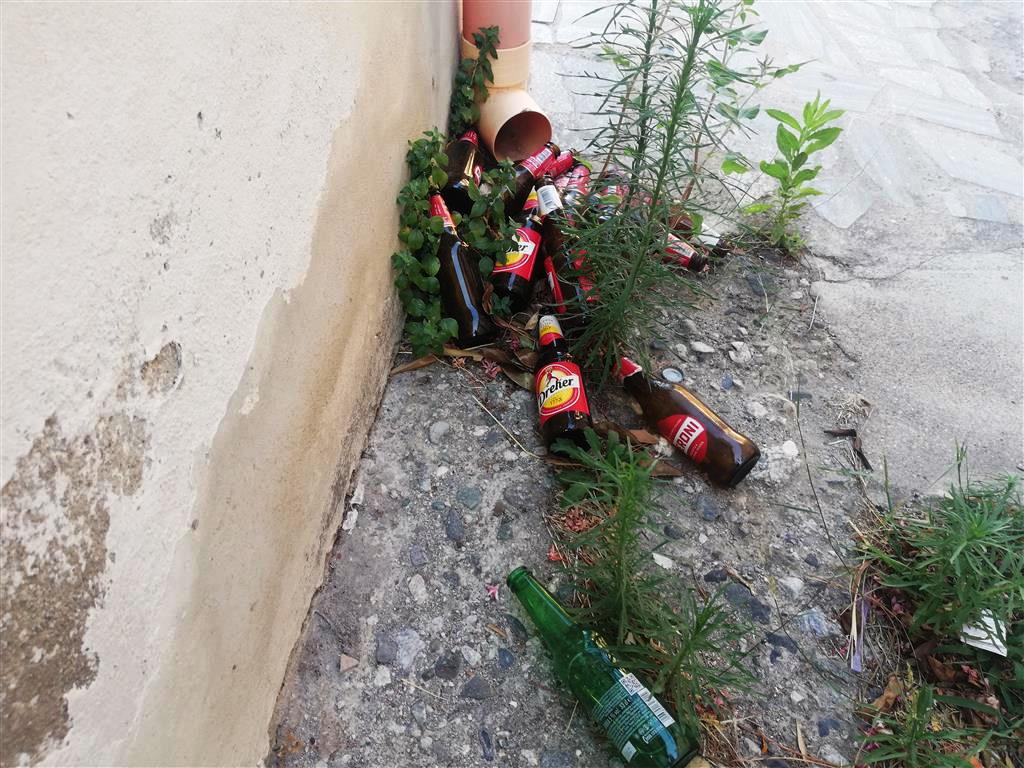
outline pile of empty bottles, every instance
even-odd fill
[[[516,244],[494,268],[489,278],[494,295],[507,299],[513,313],[530,307],[538,283],[546,310],[537,325],[540,352],[534,382],[541,431],[547,444],[557,449],[557,440],[567,440],[582,444],[584,430],[592,426],[583,373],[573,357],[563,328],[587,323],[586,305],[601,300],[587,271],[586,254],[573,241],[572,232],[582,216],[613,216],[618,202],[629,196],[625,181],[617,174],[606,174],[591,184],[591,170],[570,151],[550,143],[515,165],[511,183],[500,192],[505,211],[517,223]],[[625,390],[639,402],[648,424],[704,471],[712,482],[725,487],[733,487],[749,473],[759,458],[759,449],[750,439],[736,431],[687,388],[647,377],[639,365],[623,357],[615,371]],[[448,181],[444,188],[431,190],[431,214],[441,218],[444,227],[437,255],[441,265],[439,275],[443,314],[458,321],[457,345],[466,349],[494,342],[499,330],[484,308],[485,284],[468,244],[460,239],[449,210],[468,215],[471,205],[470,186],[479,182],[487,157],[476,132],[471,129],[447,147]],[[663,256],[665,260],[698,272],[704,270],[709,260],[705,248],[672,233]]]

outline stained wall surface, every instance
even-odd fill
[[[381,392],[398,324],[389,264],[397,227],[396,193],[403,180],[405,142],[444,120],[455,52],[456,7],[454,3],[218,4],[3,4],[2,289],[2,678],[2,763],[235,765],[256,763],[266,753],[268,723],[288,657],[323,569],[349,479]]]

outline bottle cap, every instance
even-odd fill
[[[562,330],[558,321],[553,315],[546,315],[540,317],[538,324],[538,334],[540,345],[548,345],[559,339],[563,338]]]

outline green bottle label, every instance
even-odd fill
[[[661,730],[675,724],[673,718],[642,683],[632,674],[624,674],[619,670],[615,670],[619,676],[616,684],[607,690],[597,702],[593,716],[628,763],[638,750],[632,742],[639,741],[648,745]]]

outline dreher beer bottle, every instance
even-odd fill
[[[697,725],[693,723],[681,724],[677,731],[684,737],[681,741],[669,730],[677,721],[636,676],[623,670],[607,650],[607,644],[601,636],[574,623],[565,610],[525,567],[518,567],[507,576],[507,583],[529,616],[552,659],[556,675],[578,700],[582,709],[609,740],[631,768],[695,768],[709,765],[698,756]]]
[[[683,387],[651,379],[644,375],[642,367],[624,356],[620,361],[617,374],[626,390],[638,401],[649,424],[701,468],[715,484],[725,487],[734,487],[750,472],[760,457],[759,449],[752,441],[732,428],[694,394]]]
[[[541,237],[541,218],[532,214],[516,232],[517,248],[506,253],[504,262],[494,266],[490,279],[496,295],[509,298],[511,311],[519,312],[529,304],[533,293],[533,279],[538,266]]]
[[[540,318],[538,325],[538,335],[540,350],[534,382],[537,399],[541,434],[549,446],[559,439],[570,440],[581,446],[585,445],[584,429],[592,427],[590,411],[580,368],[574,361],[557,319],[549,314]]]
[[[449,212],[439,191],[435,187],[430,194],[430,215],[441,217],[443,224],[437,254],[440,265],[437,277],[439,278],[443,315],[455,319],[458,325],[457,343],[460,347],[479,346],[493,341],[497,334],[497,328],[482,308],[483,284],[478,264],[468,245],[460,239]]]
[[[448,209],[466,216],[472,208],[472,201],[469,195],[470,183],[479,185],[483,170],[483,153],[480,147],[478,133],[470,128],[455,141],[450,143],[445,149],[448,160],[447,173],[449,182],[440,190]]]

